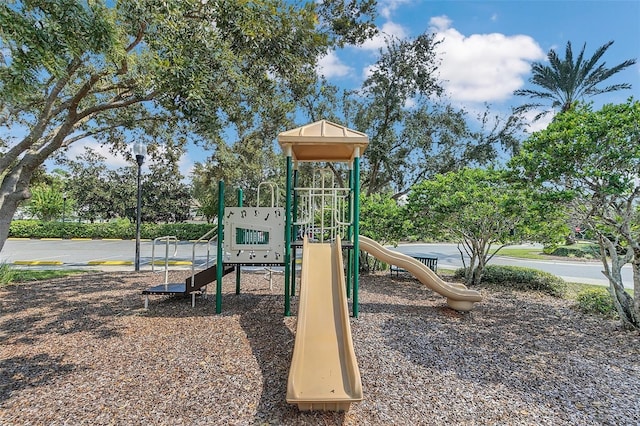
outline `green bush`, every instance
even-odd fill
[[[600,253],[598,245],[593,244],[586,245],[562,246],[555,248],[550,251],[545,251],[545,253],[550,255],[567,257],[588,258],[592,258],[599,257]]]
[[[538,291],[556,297],[561,297],[565,294],[566,288],[566,283],[560,278],[552,274],[542,271],[530,268],[510,266],[490,265],[485,268],[481,281],[482,285],[505,287],[522,291]],[[465,268],[459,268],[454,274],[456,278],[465,278]]]
[[[599,314],[611,318],[617,317],[617,312],[612,298],[607,288],[603,287],[604,288],[593,288],[580,291],[577,295],[576,300],[578,308],[583,312],[593,314]]]
[[[114,221],[101,223],[53,222],[45,222],[34,220],[18,220],[12,221],[10,226],[9,237],[20,238],[80,238],[103,239],[135,239],[135,223],[131,223],[127,218]],[[180,240],[196,240],[213,228],[214,224],[190,224],[186,223],[164,224],[142,223],[140,231],[142,239],[152,239],[162,236],[171,235],[175,236]]]

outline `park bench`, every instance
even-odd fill
[[[437,272],[437,257],[425,256],[413,256],[412,254],[411,258],[412,257],[428,267],[435,273]],[[390,265],[390,273],[393,277],[394,273],[397,277],[400,273],[404,273],[408,271],[394,265]]]

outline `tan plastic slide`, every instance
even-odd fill
[[[386,248],[375,241],[363,236],[359,236],[360,249],[367,252],[378,259],[384,262],[398,267],[404,269],[410,273],[430,289],[446,297],[448,306],[459,311],[469,311],[473,308],[473,304],[482,300],[481,294],[477,291],[469,289],[462,284],[458,284],[448,283],[439,278],[431,269],[417,260],[411,257]]]
[[[303,250],[300,298],[295,342],[289,375],[286,400],[291,404],[296,404],[300,410],[317,410],[348,411],[352,402],[362,401],[362,388],[360,375],[352,340],[347,302],[341,244],[339,239],[332,244],[320,243],[309,243],[305,236]]]

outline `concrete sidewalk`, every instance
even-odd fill
[[[48,269],[65,268],[72,268],[117,271],[133,271],[135,256],[135,240],[97,240],[75,239],[21,239],[9,238],[0,254],[0,263],[4,262],[22,268],[44,268]],[[156,269],[163,268],[166,254],[172,269],[190,269],[194,258],[196,267],[203,267],[207,261],[207,244],[197,244],[194,257],[194,243],[187,241],[181,241],[176,244],[172,243],[167,247],[165,243],[157,243],[154,250],[153,241],[141,241],[140,248],[140,270],[152,270],[152,261]],[[210,261],[215,260],[215,247],[210,247],[209,252]]]

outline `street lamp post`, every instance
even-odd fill
[[[63,201],[62,220],[63,225],[62,228],[62,233],[61,237],[63,238],[65,237],[65,233],[64,228],[65,218],[66,206],[67,196],[66,192],[64,193],[63,194]]]
[[[146,153],[146,145],[142,142],[138,141],[133,144],[133,153],[135,156],[138,167],[137,172],[137,198],[136,221],[136,233],[135,256],[134,266],[136,271],[140,271],[140,236],[141,214],[141,169]]]
[[[66,204],[67,198],[67,194],[65,193],[63,193],[63,205],[62,216],[62,220],[63,224],[65,222]]]

